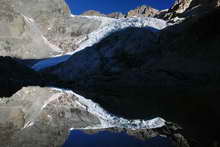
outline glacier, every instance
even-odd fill
[[[54,66],[60,63],[68,60],[71,56],[72,55],[97,43],[101,40],[106,37],[110,34],[114,32],[119,31],[126,28],[131,27],[145,28],[151,31],[159,31],[165,28],[172,24],[170,24],[163,20],[155,18],[147,17],[141,18],[135,17],[131,18],[127,18],[117,19],[104,17],[98,16],[80,16],[81,17],[85,17],[90,19],[94,19],[98,21],[101,21],[101,24],[99,28],[93,32],[89,33],[87,36],[87,40],[81,42],[76,50],[72,52],[67,52],[64,56],[63,52],[56,56],[38,62],[32,66],[32,69],[38,71],[51,66]],[[59,50],[52,45],[48,42],[47,42],[49,46],[53,46],[54,51],[55,50]],[[71,15],[71,17],[79,17],[79,16]],[[65,56],[68,55],[70,56]]]

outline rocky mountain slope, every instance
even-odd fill
[[[203,14],[208,12],[211,10],[220,6],[220,1],[218,0],[177,0],[170,9],[163,11],[160,12],[157,17],[164,19],[171,20],[175,20],[179,18],[187,18],[192,17],[194,16]]]
[[[140,6],[132,10],[128,11],[127,15],[120,12],[115,12],[108,14],[103,14],[98,11],[94,10],[89,10],[81,14],[81,15],[86,16],[103,16],[113,18],[119,19],[122,18],[139,17],[153,17],[159,14],[159,10],[157,10],[149,6],[144,5]]]
[[[159,12],[159,11],[151,7],[144,5],[141,6],[136,8],[137,9],[131,10],[127,13],[127,17],[152,17],[156,16]]]
[[[33,2],[28,2],[24,0],[17,1],[15,0],[2,0],[0,3],[1,10],[0,13],[0,22],[1,26],[0,31],[1,36],[0,39],[0,52],[2,56],[14,56],[25,59],[32,58],[44,58],[53,55],[57,54],[61,51],[57,48],[51,48],[51,47],[47,40],[44,36],[48,30],[49,26],[52,25],[55,20],[61,17],[64,17],[69,14],[67,7],[62,0],[58,1],[51,2],[51,5],[46,2],[39,2],[35,1],[37,5],[33,5]],[[25,5],[27,7],[22,7]],[[35,20],[37,23],[36,25]]]

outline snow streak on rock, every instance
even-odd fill
[[[37,41],[35,42],[39,44],[41,43],[40,40],[44,40],[42,41],[50,48],[54,51],[60,53],[62,53],[62,50],[49,42],[42,34],[42,33],[39,29],[37,25],[34,20],[35,19],[33,19],[30,17],[28,17],[22,14],[22,15],[27,23],[29,24],[30,28],[30,30],[33,36],[36,36],[32,38],[36,39],[33,41]]]

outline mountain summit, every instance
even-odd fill
[[[126,14],[124,14],[120,12],[115,12],[108,14],[101,14],[100,12],[93,10],[89,10],[85,12],[82,14],[80,15],[89,16],[105,16],[113,18],[121,18],[138,17],[153,17],[157,15],[158,13],[159,15],[159,10],[157,10],[149,6],[143,5],[139,7],[138,7],[133,10],[131,10]]]

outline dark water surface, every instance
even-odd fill
[[[144,141],[136,138],[125,133],[115,133],[108,131],[101,131],[97,133],[93,134],[87,134],[82,131],[78,130],[73,130],[75,131],[72,131],[68,139],[63,146],[64,147],[173,147],[168,139],[158,136]]]

